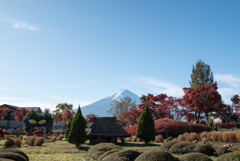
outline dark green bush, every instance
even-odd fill
[[[0,161],[15,161],[11,159],[10,159],[0,158]]]
[[[236,151],[234,152],[233,152],[225,154],[222,155],[217,158],[217,161],[239,161],[240,159],[240,151]]]
[[[185,155],[181,156],[180,161],[212,161],[212,159],[211,159],[206,155],[202,153],[194,152],[190,152],[192,153],[183,154]]]
[[[23,156],[17,153],[9,152],[2,152],[4,153],[0,153],[0,158],[11,159],[17,161],[27,161],[27,159]]]
[[[183,154],[191,152],[193,152],[194,147],[195,149],[196,144],[194,143],[180,142],[181,143],[174,144],[169,150],[169,152],[176,154]]]
[[[233,151],[240,151],[240,145],[238,144],[236,145],[235,145],[229,148],[228,150]]]
[[[196,147],[194,148],[194,152],[197,152],[205,154],[211,156],[209,155],[213,155],[215,151],[212,147],[211,145],[201,144],[200,144],[196,145]]]
[[[88,155],[92,158],[96,160],[104,153],[107,151],[114,149],[121,149],[121,147],[117,145],[110,143],[102,143],[98,144],[92,147],[88,150]]]
[[[101,155],[98,159],[99,161],[104,160],[102,159],[109,155],[116,152],[120,151],[122,149],[114,149],[107,151]]]
[[[7,149],[0,149],[0,153],[9,152],[17,153],[21,155],[26,158],[27,161],[29,161],[29,157],[22,151],[18,149],[13,148],[9,148]]]
[[[152,151],[148,151],[141,154],[134,160],[137,161],[178,161],[180,160],[174,157],[173,156],[173,155],[168,152],[161,150],[154,150]]]
[[[7,148],[9,148],[15,145],[13,144],[15,143],[13,138],[8,138],[6,142],[5,143],[5,147]]]
[[[37,137],[34,142],[34,146],[41,146],[44,142],[44,138],[42,137]]]
[[[121,151],[113,153],[109,155],[102,159],[104,160],[101,161],[134,161],[141,153],[137,151],[133,150],[121,150]]]
[[[220,147],[218,148],[217,148],[216,152],[218,156],[220,156],[227,153],[232,152],[227,149],[229,148],[224,147]]]
[[[175,140],[171,141],[170,141],[163,143],[160,147],[160,149],[168,151],[173,145],[179,143],[179,141]]]

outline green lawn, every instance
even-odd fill
[[[90,161],[94,160],[89,157],[87,152],[88,150],[92,145],[90,145],[87,143],[80,146],[82,147],[76,148],[74,144],[70,144],[66,141],[55,141],[57,142],[45,141],[45,143],[41,146],[29,146],[25,143],[24,139],[23,142],[22,146],[20,150],[24,151],[29,157],[31,161],[68,161],[81,160]],[[148,151],[156,149],[160,146],[160,143],[150,143],[149,145],[145,145],[143,142],[126,142],[128,143],[120,144],[124,149],[128,149],[140,151],[141,152]],[[0,140],[0,148],[4,148],[4,142],[7,140]],[[211,157],[211,159],[216,160],[216,157]],[[173,155],[176,157],[180,157],[180,155]]]

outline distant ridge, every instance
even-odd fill
[[[131,100],[136,102],[136,105],[140,104],[140,97],[128,90],[124,89],[122,90],[120,90],[112,94],[111,95],[104,98],[89,105],[81,107],[82,114],[85,116],[91,113],[92,113],[99,116],[103,117],[104,116],[110,116],[112,115],[106,112],[111,108],[111,104],[112,104],[114,100],[118,100],[123,99],[128,96],[129,98],[130,96]],[[75,109],[72,111],[77,111],[77,109]]]

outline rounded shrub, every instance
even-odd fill
[[[13,139],[14,141],[14,145],[18,147],[21,147],[22,142],[20,138],[18,137],[17,137]]]
[[[15,143],[13,138],[8,138],[6,142],[5,143],[5,148],[9,148],[15,145],[13,144]]]
[[[42,137],[37,137],[34,142],[34,146],[41,146],[44,142],[44,138]]]
[[[207,138],[207,133],[209,132],[203,131],[205,132],[201,132],[200,134],[200,138],[202,141],[203,138]]]
[[[236,139],[240,144],[240,132],[237,132],[236,135]]]
[[[134,160],[137,161],[178,161],[180,160],[174,157],[173,156],[173,155],[168,152],[161,150],[154,150],[152,151],[148,151],[141,154]]]
[[[35,142],[36,137],[32,136],[28,136],[26,139],[26,143],[31,146],[35,145],[34,144],[34,140]]]
[[[240,151],[240,144],[238,144],[233,146],[227,149],[230,151]]]
[[[185,155],[181,156],[180,161],[212,161],[212,159],[211,159],[206,155],[202,153],[194,152],[190,152],[192,153],[183,154]]]
[[[209,155],[213,155],[215,151],[212,147],[211,145],[201,144],[197,144],[199,145],[196,145],[193,151],[196,152],[202,153],[211,156]]]
[[[63,133],[62,135],[61,133],[57,139],[58,140],[62,140],[64,137]]]
[[[234,132],[228,132],[228,140],[233,142],[234,141],[236,140],[236,133]]]
[[[27,161],[29,161],[29,157],[26,155],[27,154],[22,151],[18,149],[14,148],[9,148],[7,149],[0,149],[0,153],[10,152],[15,153],[17,153],[21,155],[26,158]],[[1,160],[1,159],[0,158],[0,160]]]
[[[103,154],[107,151],[114,149],[121,149],[121,147],[117,145],[110,143],[99,143],[101,144],[96,144],[96,145],[91,147],[90,149],[89,147],[88,154],[91,158],[92,158],[96,160]]]
[[[132,142],[136,142],[138,138],[137,137],[135,134],[134,136],[132,136],[131,140]]]
[[[202,138],[201,141],[204,145],[205,144],[209,141],[208,140],[205,136],[205,138]]]
[[[18,161],[28,161],[25,157],[20,154],[11,152],[2,152],[4,153],[0,153],[0,158],[10,159]]]
[[[218,133],[220,132],[213,131],[212,133],[211,131],[212,139],[211,137],[212,141],[217,142],[218,140]]]
[[[164,141],[164,139],[162,135],[157,135],[155,138],[155,142],[158,143],[160,143]]]
[[[227,142],[229,141],[228,136],[228,132],[223,132],[222,135],[222,141]]]
[[[216,152],[218,156],[220,156],[227,153],[232,152],[227,149],[229,148],[224,147],[220,147],[218,148],[217,148]]]
[[[51,139],[52,142],[55,142],[57,139],[56,135],[55,137],[54,135]]]
[[[195,149],[196,144],[194,143],[181,142],[179,143],[178,143],[172,146],[169,150],[169,152],[176,154],[183,154],[191,152],[193,152],[194,147]]]
[[[109,155],[116,152],[120,151],[122,149],[113,149],[108,151],[107,151],[101,155],[98,159],[98,160],[102,161],[100,160],[104,160],[102,159]]]
[[[239,161],[240,155],[240,151],[236,151],[234,152],[233,152],[225,154],[222,155],[217,158],[217,161]]]
[[[189,136],[188,136],[185,138],[186,142],[193,142],[193,139]]]
[[[133,150],[121,150],[121,151],[113,153],[109,155],[102,159],[102,161],[134,161],[141,153],[137,151]]]
[[[181,134],[180,134],[177,139],[179,141],[185,141],[185,137]]]
[[[168,142],[163,143],[160,147],[160,149],[168,151],[172,146],[180,142],[176,140],[173,140]]]
[[[11,159],[1,158],[0,158],[0,161],[15,161]]]
[[[189,134],[189,137],[193,140],[198,140],[198,134],[195,132],[193,132]]]

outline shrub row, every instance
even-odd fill
[[[31,146],[41,146],[44,142],[44,138],[43,137],[29,136],[26,138],[26,143]]]
[[[8,160],[6,159],[10,160],[23,161],[29,161],[29,157],[22,151],[17,149],[9,148],[7,149],[0,149],[0,160]]]

